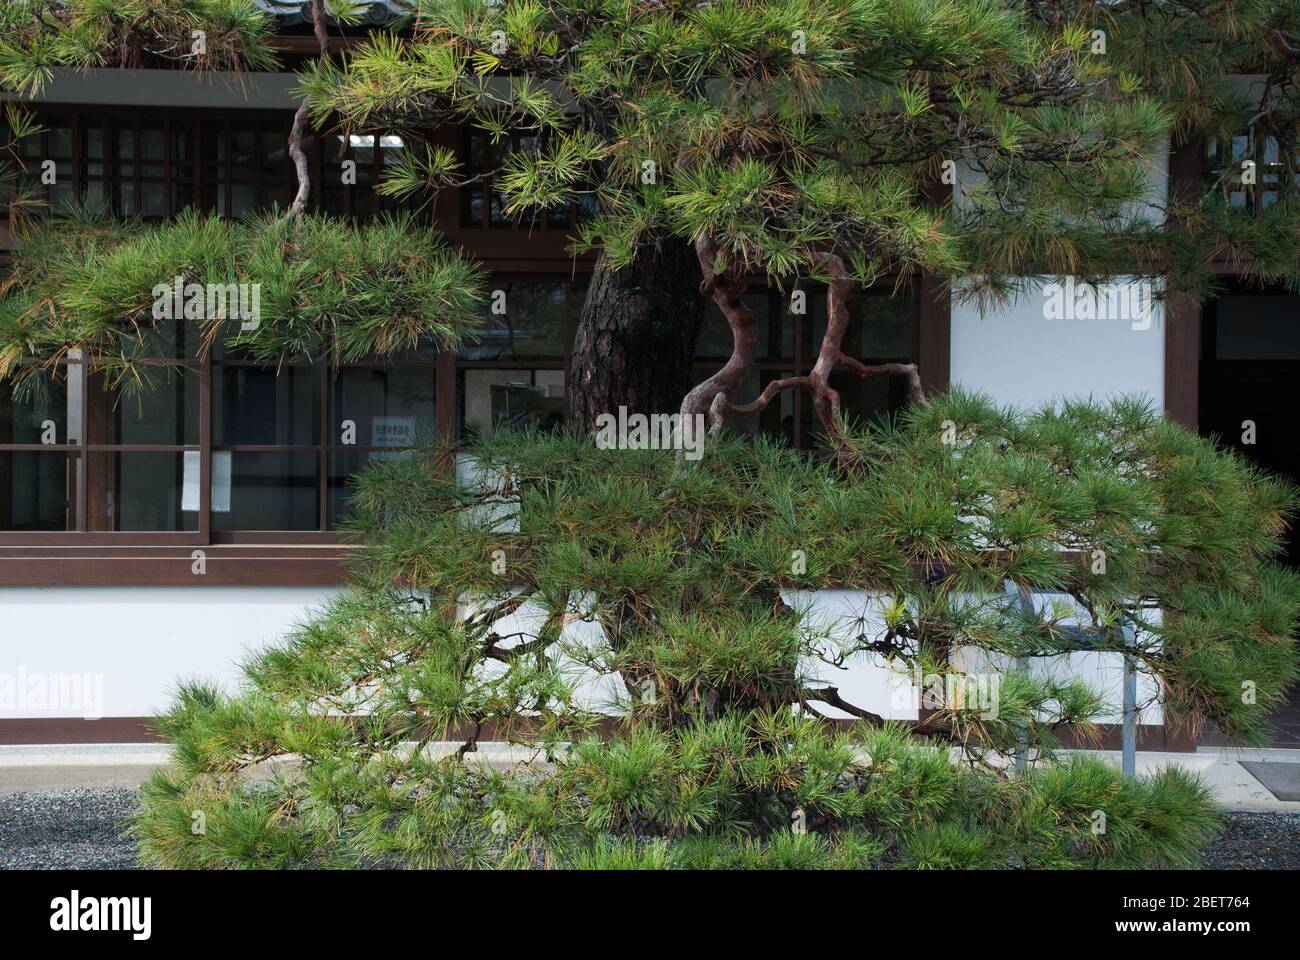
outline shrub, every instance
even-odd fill
[[[137,827],[146,862],[170,866],[322,865],[663,867],[1143,867],[1191,863],[1216,824],[1204,785],[1175,769],[1129,781],[1095,757],[1055,755],[1066,731],[1092,732],[1110,704],[1080,682],[1016,666],[1081,649],[1128,655],[1154,681],[1168,713],[1251,739],[1296,673],[1293,640],[1300,603],[1298,578],[1274,563],[1294,491],[1134,403],[1074,403],[1019,416],[955,391],[886,424],[849,433],[853,455],[826,462],[765,442],[722,438],[699,463],[679,462],[670,451],[599,450],[581,436],[505,433],[479,438],[454,471],[445,449],[375,462],[356,484],[354,529],[362,543],[353,590],[246,667],[247,689],[235,697],[187,686],[160,726],[177,743],[176,764],[147,783]],[[828,679],[835,667],[867,660],[938,677],[947,699],[927,723],[908,730],[848,701]],[[828,630],[800,598],[825,587],[861,590],[869,613],[851,630]],[[472,762],[484,741],[515,743],[531,761],[506,767]],[[959,695],[980,670],[996,670],[995,700],[973,705]],[[1020,588],[1052,595],[1038,606],[1022,604]],[[1010,774],[1013,753],[1034,761],[1023,775]],[[196,810],[207,830],[191,832]]]

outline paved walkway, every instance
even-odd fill
[[[163,744],[115,744],[111,745],[56,745],[0,746],[0,794],[33,791],[84,788],[137,787],[150,773],[168,762],[171,748]],[[1278,801],[1239,761],[1300,763],[1300,749],[1239,749],[1230,747],[1202,746],[1194,753],[1139,752],[1138,771],[1144,773],[1171,764],[1197,772],[1206,780],[1221,804],[1231,809],[1270,811],[1300,811],[1300,802]],[[494,766],[506,766],[529,759],[528,752],[501,744],[483,744],[474,760]],[[1119,752],[1101,752],[1101,756],[1118,767],[1120,760]],[[457,744],[438,744],[434,749],[451,751]]]
[[[1173,765],[1199,773],[1222,805],[1230,809],[1243,810],[1300,812],[1300,802],[1279,801],[1265,786],[1243,767],[1239,761],[1300,764],[1300,750],[1284,749],[1259,749],[1211,746],[1201,746],[1195,753],[1141,752],[1137,753],[1137,773],[1143,774],[1165,766]],[[1121,761],[1119,752],[1103,751],[1100,755],[1118,768]]]

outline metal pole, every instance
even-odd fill
[[[1137,727],[1136,676],[1134,659],[1127,651],[1123,656],[1123,706],[1122,729],[1122,772],[1125,777],[1133,778],[1136,774],[1136,739]],[[1131,634],[1127,628],[1120,628],[1126,649],[1131,646]]]
[[[1027,763],[1028,741],[1025,725],[1021,724],[1021,731],[1018,736],[1015,764],[1017,775],[1021,776],[1027,771]],[[1016,660],[1015,666],[1017,671],[1025,673],[1027,666],[1026,661],[1022,658]]]
[[[1022,776],[1027,770],[1028,739],[1025,725],[1022,725],[1018,739],[1018,743],[1015,760],[1015,767],[1018,776]],[[1031,592],[1027,586],[1021,585],[1018,590],[1019,600],[1022,610],[1031,615],[1037,613]],[[1015,669],[1020,672],[1027,672],[1028,664],[1026,658],[1018,658],[1015,662]]]

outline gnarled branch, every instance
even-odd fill
[[[310,194],[310,178],[308,162],[302,145],[307,124],[308,100],[304,98],[297,108],[288,140],[288,151],[293,161],[298,182],[297,191],[287,216],[291,220],[305,213]],[[322,63],[328,58],[328,37],[325,23],[324,0],[311,0],[313,28],[319,47],[319,59]]]
[[[725,316],[733,334],[733,352],[724,366],[689,392],[681,405],[682,416],[706,414],[711,435],[717,433],[727,412],[747,417],[763,411],[784,389],[806,389],[829,438],[842,456],[849,450],[840,428],[841,402],[839,392],[830,385],[830,377],[837,365],[843,365],[862,378],[875,375],[895,375],[907,378],[911,402],[921,405],[927,402],[916,363],[889,363],[870,365],[846,354],[841,347],[851,319],[847,303],[855,285],[841,257],[830,252],[817,255],[814,259],[822,265],[830,278],[827,295],[828,324],[813,369],[806,375],[771,381],[754,401],[742,404],[731,403],[728,396],[742,383],[754,365],[760,321],[757,315],[742,302],[749,281],[744,270],[733,264],[718,270],[719,252],[716,242],[708,236],[696,240],[696,248],[704,277],[701,290],[712,298]]]

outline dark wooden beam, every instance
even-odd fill
[[[1164,406],[1167,417],[1193,431],[1197,429],[1199,421],[1199,380],[1201,353],[1201,332],[1202,304],[1192,296],[1172,297],[1165,305],[1165,321]],[[1200,137],[1174,144],[1169,156],[1168,185],[1171,201],[1184,204],[1193,203],[1200,193],[1204,145]]]

